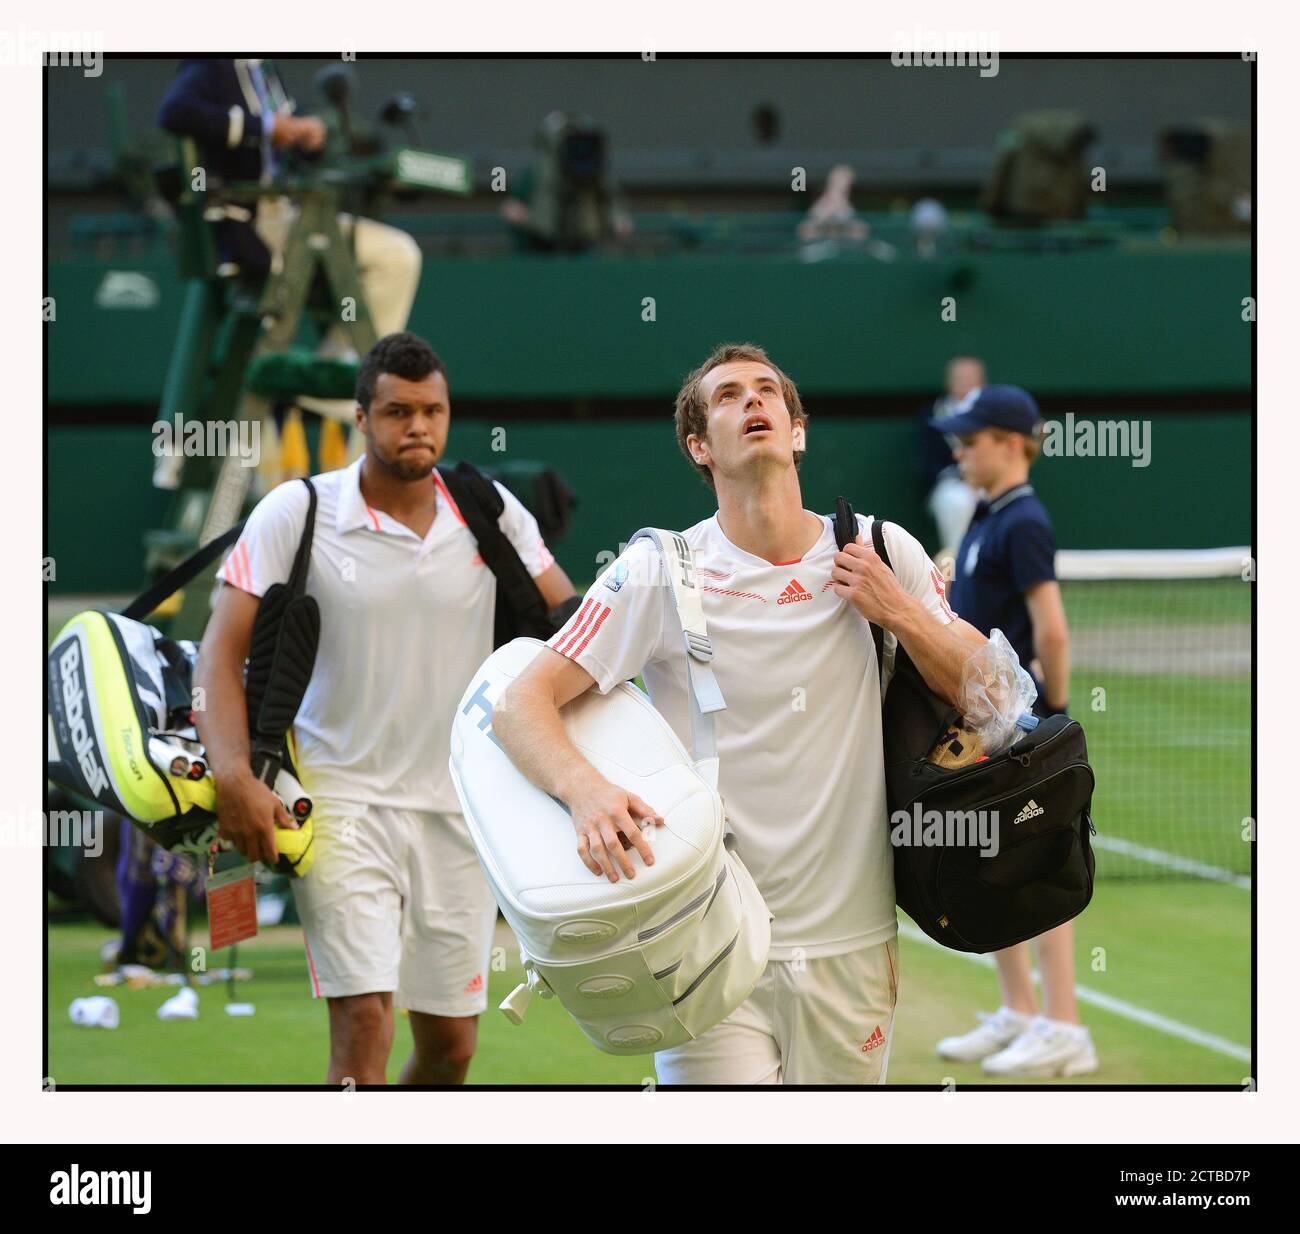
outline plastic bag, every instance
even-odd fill
[[[993,629],[987,642],[964,663],[958,705],[964,717],[963,728],[977,736],[985,754],[993,756],[1007,749],[1020,734],[1017,724],[1019,718],[1031,710],[1038,693],[1035,683],[1000,630]]]

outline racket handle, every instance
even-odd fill
[[[299,781],[289,772],[281,766],[274,780],[274,790],[281,799],[292,818],[300,824],[304,822],[310,817],[312,810],[312,802]]]
[[[164,770],[174,778],[195,781],[203,779],[208,773],[208,767],[205,759],[195,755],[178,743],[166,741],[158,737],[149,737],[149,756],[154,765]]]

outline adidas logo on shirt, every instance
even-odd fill
[[[1044,808],[1040,806],[1031,798],[1025,805],[1013,821],[1013,826],[1031,818],[1045,813]]]
[[[792,580],[778,598],[777,604],[785,604],[813,599],[813,595],[801,586],[797,580]]]
[[[884,1035],[880,1027],[877,1025],[872,1033],[863,1044],[861,1048],[861,1052],[869,1052],[878,1047],[884,1043]]]

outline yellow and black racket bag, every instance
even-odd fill
[[[47,659],[47,779],[109,810],[124,815],[163,848],[205,854],[218,842],[216,787],[193,722],[193,674],[199,648],[193,641],[172,639],[140,620],[210,563],[238,537],[242,523],[212,541],[118,613],[90,610],[75,615],[56,636]],[[258,773],[284,800],[300,829],[283,829],[277,837],[281,873],[304,874],[312,857],[311,803],[291,770],[285,742],[312,670],[319,636],[319,616],[314,599],[304,594],[316,503],[312,488],[307,524],[291,580],[268,589],[258,612],[247,671],[250,731]]]

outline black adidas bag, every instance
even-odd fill
[[[1080,724],[1062,714],[1045,719],[1003,753],[967,767],[944,770],[926,758],[960,716],[956,709],[932,692],[900,643],[895,647],[893,672],[881,707],[886,785],[892,839],[925,840],[927,822],[934,840],[943,841],[945,822],[959,812],[975,818],[983,811],[997,841],[996,856],[986,857],[972,844],[892,843],[897,902],[929,937],[954,950],[983,953],[1002,949],[1038,936],[1080,914],[1092,899],[1095,861],[1090,842],[1093,777]],[[842,498],[836,517],[837,541],[841,548],[856,535],[856,519]],[[872,544],[883,562],[892,568],[883,536],[883,522],[872,522]],[[878,663],[883,666],[883,631],[872,625]]]

